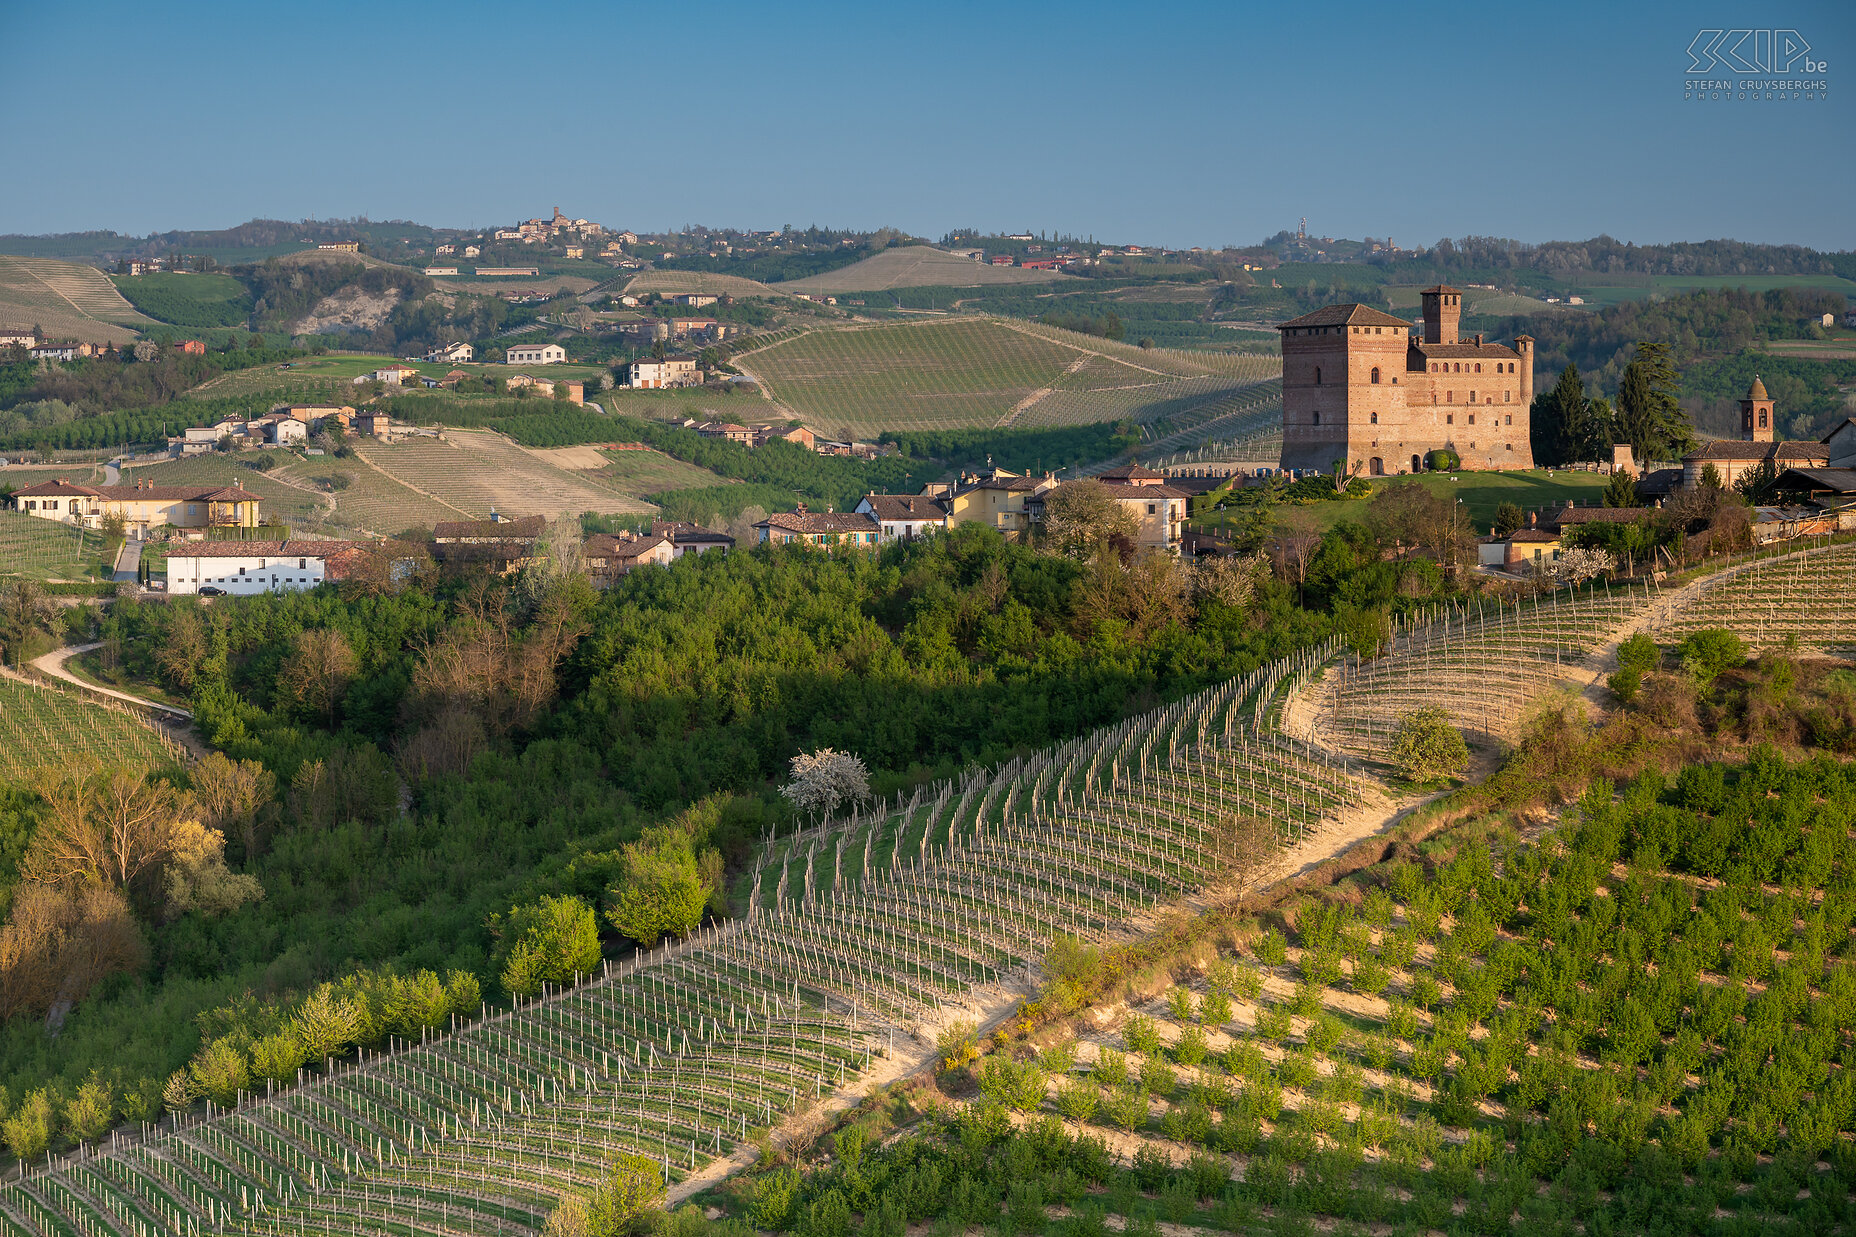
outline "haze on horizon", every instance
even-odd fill
[[[564,3],[533,17],[485,4],[319,5],[315,14],[182,2],[151,22],[145,10],[102,0],[59,6],[3,5],[0,110],[34,141],[16,144],[0,187],[0,232],[210,230],[255,218],[395,218],[476,229],[561,209],[640,232],[685,226],[898,228],[935,238],[954,228],[1043,231],[1174,246],[1252,244],[1307,217],[1311,234],[1427,245],[1444,236],[1499,235],[1532,243],[1607,235],[1638,243],[1723,238],[1835,250],[1856,247],[1856,168],[1846,156],[1856,109],[1844,77],[1856,14],[1846,3],[1786,3],[1702,18],[1677,3],[1482,12],[1468,24],[1442,6],[1360,7],[1354,20],[1312,21],[1289,7],[1176,4],[1138,20],[1104,4],[882,10],[825,2],[791,12],[725,2],[680,25],[647,6]],[[1689,45],[1702,25],[1738,22],[1799,31],[1826,65],[1827,98],[1766,102],[1684,100]]]

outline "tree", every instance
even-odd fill
[[[1112,548],[1120,552],[1131,551],[1138,538],[1137,519],[1104,483],[1092,480],[1066,483],[1046,492],[1044,517],[1040,531],[1041,539],[1050,552],[1078,559],[1091,558],[1102,548]]]
[[[58,1004],[78,1002],[98,983],[112,975],[142,966],[146,953],[142,935],[120,890],[87,882],[65,888],[27,882],[15,891],[7,922],[0,930],[0,1022],[17,1015],[41,1016]]]
[[[1676,648],[1675,652],[1684,671],[1700,686],[1705,687],[1723,672],[1744,664],[1747,657],[1745,644],[1735,632],[1722,628],[1706,628],[1690,633]]]
[[[498,927],[502,938],[499,975],[506,991],[528,997],[539,991],[543,983],[566,984],[590,972],[599,964],[600,952],[597,924],[592,908],[575,896],[544,896],[538,902],[514,908]]]
[[[258,848],[258,823],[261,814],[276,795],[276,777],[257,760],[234,760],[214,751],[189,769],[190,793],[201,823],[208,828],[237,834],[243,842],[247,859],[255,856]]]
[[[1633,508],[1641,506],[1634,474],[1627,469],[1620,469],[1613,473],[1603,498],[1603,505],[1608,508]]]
[[[1666,344],[1639,340],[1634,357],[1625,369],[1619,385],[1618,416],[1620,436],[1631,445],[1636,459],[1645,462],[1678,458],[1694,448],[1694,436],[1688,417],[1677,401],[1678,377]]]
[[[161,356],[160,346],[149,340],[140,340],[133,346],[132,353],[136,361],[145,363],[154,361]]]
[[[319,986],[303,1003],[292,1017],[288,1032],[301,1048],[307,1060],[321,1060],[332,1056],[356,1040],[362,1031],[363,1015],[353,999],[339,994],[333,985],[325,983]]]
[[[54,1107],[50,1094],[45,1088],[39,1088],[29,1093],[16,1110],[0,1123],[0,1134],[17,1159],[23,1163],[45,1153],[49,1146],[53,1131]]]
[[[1525,526],[1525,514],[1519,505],[1511,502],[1504,502],[1498,505],[1493,522],[1493,533],[1498,537],[1505,537]]]
[[[863,761],[854,755],[825,748],[809,754],[798,754],[790,759],[792,781],[780,791],[802,816],[827,817],[841,805],[857,802],[869,797],[868,773]]]
[[[1287,511],[1268,541],[1268,551],[1280,569],[1297,585],[1299,602],[1305,589],[1310,563],[1322,540],[1321,525],[1312,512],[1296,506]],[[1383,494],[1399,487],[1387,487]]]
[[[1776,484],[1778,473],[1775,463],[1770,457],[1759,461],[1754,467],[1743,472],[1734,482],[1733,489],[1752,505],[1762,505],[1772,502],[1778,495]]]
[[[665,936],[682,936],[698,925],[712,891],[701,875],[688,836],[678,829],[660,827],[648,830],[643,840],[623,848],[622,879],[608,890],[611,901],[606,917],[615,929],[649,949]]]
[[[39,584],[30,580],[13,580],[0,589],[0,654],[17,669],[52,646],[48,629],[57,612]]]
[[[1612,569],[1613,561],[1609,552],[1596,548],[1576,548],[1565,550],[1552,565],[1552,572],[1559,578],[1577,584],[1596,577]]]
[[[128,892],[156,874],[173,853],[179,796],[168,783],[151,780],[145,768],[118,768],[106,772],[94,765],[77,764],[40,771],[35,785],[47,806],[47,815],[33,839],[22,869],[28,879],[47,884],[72,884],[94,880]]]
[[[264,890],[255,876],[231,873],[223,859],[224,837],[220,831],[206,828],[197,821],[183,821],[175,827],[171,856],[166,871],[167,914],[173,919],[194,909],[207,916],[223,914],[243,904],[262,899]]]
[[[1392,759],[1411,780],[1421,782],[1459,775],[1468,766],[1469,752],[1463,736],[1450,722],[1446,712],[1441,706],[1427,706],[1400,714],[1394,736]]]

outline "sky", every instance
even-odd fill
[[[617,228],[891,226],[935,239],[954,229],[1039,232],[1169,246],[1253,244],[1306,218],[1315,236],[1390,238],[1402,248],[1473,233],[1536,242],[1607,234],[1637,243],[1718,238],[1856,249],[1856,3],[1773,2],[1449,6],[1405,3],[976,4],[557,3],[540,6],[326,1],[312,6],[0,1],[0,233],[219,228],[255,217],[400,219],[477,228],[561,210]],[[1809,45],[1778,80],[1827,84],[1820,98],[1684,99],[1697,32],[1758,26]],[[1723,64],[1701,77],[1746,81]]]

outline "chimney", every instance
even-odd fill
[[[1483,333],[1477,333],[1474,337],[1474,341],[1477,346],[1481,346],[1483,343]]]
[[[1530,510],[1527,514],[1527,527],[1532,530],[1538,526],[1538,510]]]

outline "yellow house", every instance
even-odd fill
[[[200,528],[217,527],[257,527],[260,523],[260,497],[237,486],[137,484],[99,487],[73,484],[61,479],[24,488],[13,493],[10,504],[17,512],[96,529],[113,516],[121,519],[127,531],[144,532],[156,527]]]
[[[1018,476],[995,470],[989,477],[966,476],[954,485],[936,484],[923,489],[922,494],[940,499],[947,512],[946,524],[951,527],[974,522],[985,523],[1006,533],[1023,533],[1029,526],[1025,500],[1056,486],[1055,479]]]

